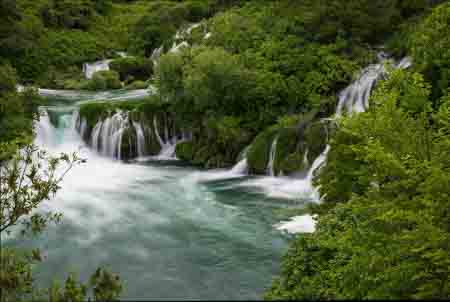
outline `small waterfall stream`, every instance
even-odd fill
[[[105,71],[110,70],[110,63],[114,60],[110,59],[106,59],[104,60],[100,60],[95,62],[89,63],[84,63],[83,66],[83,73],[85,74],[85,78],[88,79],[92,79],[93,76],[95,72],[101,71]],[[121,57],[127,57],[128,55],[124,52],[115,52]]]
[[[276,136],[273,141],[271,147],[270,151],[268,164],[266,170],[268,175],[274,177],[272,176],[276,176],[275,173],[274,168],[274,164],[276,156],[277,147],[278,139],[280,137]]]
[[[94,73],[101,71],[106,71],[110,69],[109,65],[112,60],[110,59],[106,59],[108,60],[102,60],[91,63],[84,63],[83,66],[83,72],[85,75],[86,79],[92,79]]]
[[[132,122],[133,126],[136,132],[137,138],[136,136],[137,144],[137,153],[138,157],[142,157],[146,155],[145,152],[145,137],[143,128],[141,124],[141,123],[133,121]],[[131,142],[130,145],[131,147]]]
[[[178,30],[175,34],[172,39],[173,43],[171,47],[168,51],[168,53],[175,53],[179,52],[183,48],[189,47],[191,46],[187,40],[191,34],[194,29],[202,26],[206,26],[205,22],[200,22],[192,24],[187,27],[183,27]],[[154,62],[155,66],[158,64],[160,58],[164,52],[164,46],[163,45],[153,50],[151,57],[152,61]],[[205,32],[203,38],[206,39],[210,38],[211,34],[210,32],[206,32],[206,27]]]
[[[159,132],[159,127],[158,120],[156,116],[154,116],[153,123],[155,134],[159,143],[161,147],[161,152],[154,158],[165,160],[169,160],[176,159],[175,153],[175,149],[177,144],[183,141],[183,139],[179,140],[175,132],[171,138],[169,134],[169,129],[167,123],[164,123],[164,140],[161,136]]]

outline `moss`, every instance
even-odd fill
[[[84,104],[80,106],[79,113],[80,117],[85,118],[87,123],[87,126],[92,129],[99,120],[104,118],[109,115],[111,111],[111,107],[108,103],[104,102],[92,102],[94,103],[90,103]]]
[[[294,171],[298,168],[302,169],[298,165],[290,167],[285,161],[290,154],[294,154],[297,150],[298,140],[298,136],[297,132],[295,128],[283,128],[278,131],[278,141],[276,154],[274,164],[274,170],[276,174],[279,174],[281,170],[285,173],[289,173]],[[297,155],[293,157],[298,157]]]
[[[304,152],[298,151],[300,152],[295,152],[290,154],[281,160],[278,167],[279,171],[282,171],[284,174],[289,175],[289,174],[304,170],[306,168],[307,168],[304,162]]]
[[[195,153],[194,158],[192,162],[197,165],[199,165],[206,166],[206,162],[207,163],[210,156],[210,153],[209,146],[201,146]]]
[[[272,127],[258,135],[253,142],[250,147],[247,155],[250,173],[259,174],[265,174],[270,152],[271,145],[274,138],[277,133],[277,128]]]
[[[121,150],[121,159],[126,160],[133,158],[137,156],[137,147],[136,142],[137,140],[136,133],[133,126],[125,129],[123,134],[120,148]]]

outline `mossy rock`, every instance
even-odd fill
[[[193,143],[194,142],[182,142],[176,145],[176,155],[179,159],[187,161],[191,161],[194,159],[195,151],[195,147]]]
[[[311,124],[307,127],[304,133],[306,144],[307,142],[308,154],[308,160],[311,164],[325,149],[327,144],[328,136],[328,130],[327,124],[319,121]]]
[[[120,148],[121,150],[121,159],[126,160],[128,160],[136,157],[137,155],[137,136],[135,131],[133,127],[128,127],[128,128],[124,130],[124,132],[122,136],[122,140]]]
[[[304,170],[308,167],[305,165],[304,158],[304,152],[295,152],[290,154],[281,160],[278,166],[278,173],[282,171],[284,173],[283,174],[287,175]]]
[[[272,144],[273,140],[277,134],[277,129],[272,127],[258,135],[255,139],[251,145],[247,154],[249,169],[250,173],[257,174],[265,174],[267,165],[269,158],[270,149]]]
[[[276,154],[274,164],[274,171],[277,176],[282,170],[284,174],[285,173],[293,172],[296,168],[302,168],[297,166],[293,167],[289,167],[289,169],[286,169],[288,166],[285,161],[289,155],[296,153],[298,144],[298,134],[296,128],[283,128],[278,131],[278,140]]]
[[[211,157],[210,150],[209,146],[201,146],[195,153],[194,158],[192,162],[194,163],[192,164],[204,166],[206,167],[206,163],[207,163],[209,158]]]

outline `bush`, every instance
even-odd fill
[[[48,5],[43,8],[42,12],[42,18],[46,26],[53,27],[62,27],[70,29],[77,29],[86,30],[89,26],[95,13],[95,8],[94,3],[90,0],[52,0]]]
[[[139,81],[134,81],[126,86],[125,89],[131,90],[138,89],[145,89],[150,85],[146,82],[142,81],[137,80]]]
[[[16,71],[9,65],[0,65],[0,95],[7,92],[15,91],[16,89],[17,78]]]
[[[122,85],[119,79],[119,75],[117,72],[113,71],[109,70],[111,71],[101,71],[94,73],[93,77],[92,78],[88,83],[86,88],[89,90],[101,90],[114,89],[118,89],[122,88]]]

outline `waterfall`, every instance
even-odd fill
[[[109,65],[112,60],[110,59],[106,59],[108,60],[102,60],[91,63],[84,63],[83,66],[83,71],[85,75],[86,79],[92,79],[94,73],[100,71],[106,71],[110,69]]]
[[[85,75],[86,79],[91,79],[94,73],[100,71],[106,71],[110,69],[110,63],[114,60],[110,59],[106,59],[104,60],[100,60],[95,62],[89,63],[84,63],[83,66],[83,72]],[[127,53],[122,51],[119,51],[115,53],[123,58],[128,57]]]
[[[170,138],[167,123],[168,122],[164,123],[164,136],[165,136],[164,140],[162,139],[160,134],[159,131],[157,118],[158,117],[154,116],[153,121],[154,129],[156,137],[161,147],[161,151],[160,152],[156,157],[158,159],[176,159],[175,153],[176,145],[181,142],[185,140],[183,137],[180,141],[178,138],[174,130],[172,138]]]
[[[245,158],[241,160],[231,169],[231,174],[241,175],[242,174],[244,175],[248,173],[248,163],[247,158]]]
[[[308,149],[308,148],[307,148],[304,154],[303,163],[306,168],[309,164],[308,155],[309,150]]]
[[[184,47],[189,47],[189,43],[185,41],[180,42],[182,43],[178,43],[174,42],[173,45],[169,51],[169,53],[177,53]]]
[[[187,28],[185,27],[180,28],[175,34],[172,39],[173,41],[172,47],[167,51],[170,53],[178,53],[182,48],[191,47],[187,40],[191,34],[193,29],[206,25],[202,22],[198,22],[200,23],[195,23],[188,26]],[[151,58],[155,66],[158,64],[160,58],[164,51],[164,46],[162,45],[158,48],[154,49],[152,53]],[[204,38],[209,38],[211,34],[206,32]]]
[[[145,138],[144,131],[142,125],[138,122],[132,121],[134,122],[132,122],[136,132],[137,138],[137,153],[138,157],[141,157],[145,155]],[[130,145],[131,147],[131,142]]]
[[[327,145],[324,151],[316,158],[308,172],[307,176],[306,178],[308,182],[312,183],[314,177],[314,173],[323,166],[327,158],[328,153],[330,149],[330,147],[331,146]]]
[[[156,137],[161,147],[163,147],[165,144],[161,137],[159,133],[158,122],[157,123],[157,118],[155,115],[153,119],[153,124]]]
[[[118,112],[102,121],[97,122],[92,131],[91,138],[91,147],[99,153],[106,156],[119,159],[119,160],[124,158],[122,152],[122,141],[124,132],[128,129],[130,129],[130,124],[127,112],[118,111]]]
[[[278,139],[278,136],[276,136],[272,143],[269,157],[269,161],[266,170],[269,176],[275,176],[274,165],[275,160],[276,156],[276,152]]]
[[[35,122],[35,127],[34,127],[36,134],[36,143],[40,146],[53,146],[55,142],[54,139],[56,135],[55,133],[56,131],[55,127],[52,125],[49,117],[47,112],[41,112],[41,114],[39,120]]]
[[[161,46],[160,47],[153,50],[151,57],[150,57],[153,62],[155,66],[157,65],[162,54],[164,49],[163,48],[165,47]]]
[[[73,114],[73,130],[78,131],[79,134],[81,138],[84,138],[86,134],[87,128],[87,122],[85,118],[80,116],[78,110],[75,110]]]
[[[376,81],[384,74],[385,70],[383,63],[369,65],[363,70],[359,78],[349,86],[342,91],[339,96],[339,100],[338,105],[336,111],[336,116],[342,116],[344,109],[346,113],[358,112],[362,112],[366,110],[369,106],[368,101],[372,90]]]
[[[412,66],[412,58],[410,57],[404,57],[404,58],[400,60],[396,67],[397,68],[402,69],[406,69]]]
[[[339,100],[336,111],[336,116],[338,117],[345,113],[362,112],[366,111],[369,106],[369,99],[372,91],[375,86],[376,82],[386,75],[387,73],[385,66],[386,62],[390,61],[383,52],[378,55],[380,62],[376,64],[372,64],[362,70],[358,79],[352,83],[339,94]],[[412,65],[412,61],[410,57],[405,57],[396,64],[393,64],[394,68],[401,69],[407,69]]]

